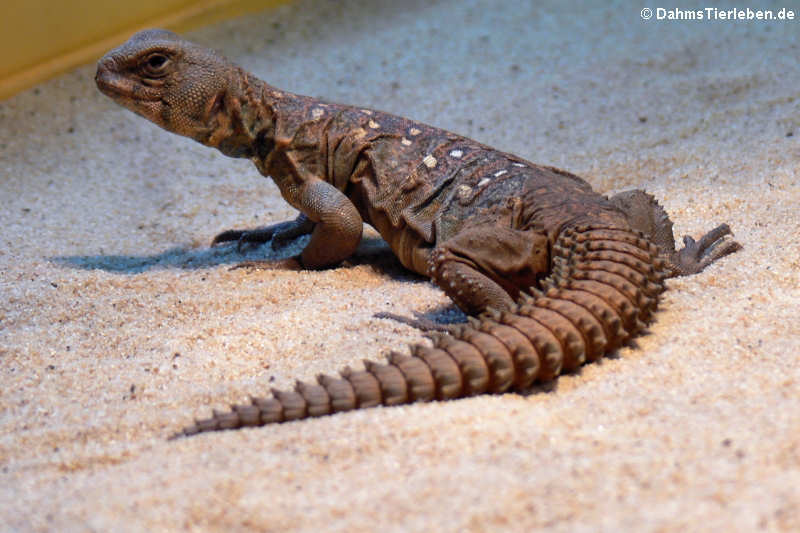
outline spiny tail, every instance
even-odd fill
[[[552,249],[553,268],[551,273],[532,294],[522,296],[513,309],[502,311],[492,310],[447,334],[430,334],[433,346],[412,345],[409,356],[393,351],[385,364],[364,360],[365,370],[355,371],[345,367],[338,377],[319,375],[316,383],[297,382],[293,391],[273,390],[270,398],[253,398],[251,405],[233,405],[230,412],[214,412],[211,418],[200,420],[173,437],[212,431],[283,422],[382,405],[388,406],[422,401],[445,400],[485,393],[500,393],[512,389],[524,389],[535,382],[553,379],[563,371],[570,371],[616,349],[644,327],[654,312],[668,274],[665,262],[659,256],[659,249],[641,234],[628,229],[593,225],[584,225],[564,229]]]

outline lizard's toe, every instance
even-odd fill
[[[243,230],[226,230],[216,235],[213,239],[210,245],[212,247],[220,244],[239,240],[244,232]]]
[[[700,254],[705,255],[720,243],[725,236],[733,234],[728,224],[721,224],[704,235],[697,244],[698,250]]]
[[[392,320],[415,328],[424,332],[439,331],[449,332],[461,326],[461,324],[447,324],[439,323],[424,316],[423,314],[413,310],[414,318],[389,312],[379,312],[372,315],[376,318],[380,318]]]
[[[289,257],[290,258],[279,259],[261,260],[245,261],[237,264],[229,268],[231,270],[245,269],[249,271],[264,270],[291,270],[295,271],[304,270],[299,256]]]
[[[267,227],[263,228],[260,228],[244,231],[237,241],[237,251],[241,252],[251,245],[258,245],[269,241],[273,236],[276,230],[272,227]]]
[[[289,231],[277,231],[273,236],[270,244],[272,249],[276,251],[281,249],[292,243],[296,239],[297,235],[293,232]]]
[[[251,244],[262,244],[270,240],[276,232],[276,226],[269,226],[265,227],[246,230],[230,230],[224,231],[213,238],[211,246],[223,243],[236,242],[237,251],[241,253]]]

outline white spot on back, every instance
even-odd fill
[[[449,154],[451,157],[458,158],[462,157],[463,153],[463,151],[461,150],[452,150]]]
[[[436,158],[433,156],[429,154],[423,160],[423,162],[428,168],[432,168],[436,166],[437,162]]]
[[[406,146],[410,146],[412,143],[410,140],[404,137],[403,137],[401,141],[402,144]]]
[[[421,132],[422,131],[415,127],[413,127],[409,130],[409,134],[413,136],[419,135]]]
[[[380,124],[373,120],[370,120],[368,124],[370,128],[376,129],[380,127]]]
[[[362,112],[368,115],[372,115],[374,113],[370,110],[366,109],[361,109],[361,113]]]
[[[319,118],[324,114],[324,110],[320,108],[314,108],[312,111],[312,116],[315,120]]]
[[[513,163],[514,166],[519,167],[526,167],[526,165],[519,163],[515,163],[517,162]]]
[[[477,185],[479,187],[481,187],[489,183],[491,180],[490,178],[486,177],[479,181]]]
[[[503,175],[507,173],[507,170],[501,170],[499,171],[494,173],[493,175],[496,177],[502,176]]]

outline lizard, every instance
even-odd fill
[[[686,235],[681,251],[675,245],[672,220],[653,196],[639,189],[608,197],[595,192],[587,182],[568,171],[534,163],[448,131],[380,111],[324,101],[274,88],[217,53],[163,29],[141,31],[99,59],[95,79],[98,89],[119,104],[170,132],[189,137],[230,157],[250,159],[261,174],[275,181],[283,198],[300,212],[295,220],[247,230],[228,230],[217,235],[211,245],[235,243],[239,246],[269,242],[276,249],[302,235],[311,235],[302,252],[278,265],[312,269],[332,268],[354,254],[366,222],[376,229],[405,268],[432,279],[467,316],[467,322],[448,326],[446,331],[426,330],[428,341],[412,345],[408,354],[392,350],[384,363],[366,360],[361,371],[345,367],[338,376],[318,375],[316,382],[297,381],[294,390],[279,390],[196,421],[172,437],[296,420],[374,406],[451,399],[486,393],[522,391],[617,350],[648,326],[669,277],[693,274],[741,248],[725,223],[696,240]]]

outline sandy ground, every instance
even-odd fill
[[[92,64],[0,103],[0,529],[6,531],[688,531],[800,531],[800,91],[800,22],[643,22],[639,3],[559,8],[560,3],[449,1],[439,2],[297,2],[283,8],[195,31],[191,38],[214,47],[280,88],[403,114],[584,176],[601,192],[641,187],[658,196],[672,216],[677,235],[702,233],[720,222],[729,221],[744,249],[697,276],[672,280],[651,332],[609,358],[525,395],[486,396],[446,403],[375,409],[302,422],[166,442],[168,434],[215,408],[383,353],[420,338],[418,331],[374,316],[375,312],[448,312],[449,301],[429,283],[406,273],[374,239],[352,264],[323,272],[229,270],[242,260],[274,256],[263,248],[239,255],[229,247],[208,249],[217,231],[288,219],[295,214],[253,167],[167,133],[118,107],[94,89]]]

